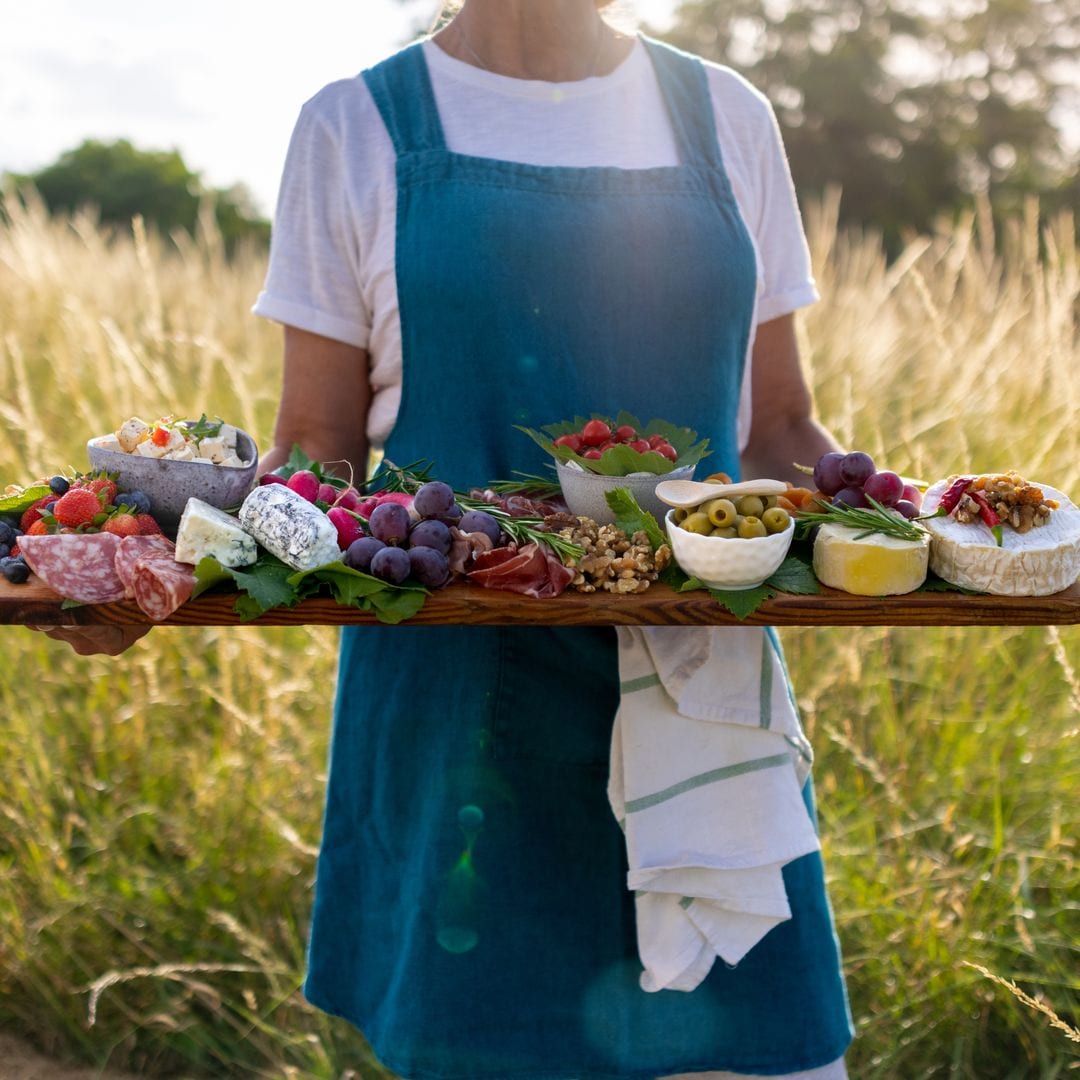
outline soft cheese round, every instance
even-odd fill
[[[955,585],[997,595],[1040,596],[1056,593],[1075,583],[1080,575],[1080,510],[1060,491],[1033,481],[1043,491],[1044,497],[1059,501],[1059,509],[1053,511],[1046,524],[1022,534],[1007,526],[1002,528],[1002,546],[998,548],[991,529],[981,522],[961,523],[950,517],[935,518],[922,522],[931,533],[930,569],[940,577]],[[949,482],[944,480],[933,484],[925,494],[921,514],[934,513]]]
[[[897,595],[910,592],[918,588],[926,578],[930,538],[926,533],[917,541],[909,541],[878,533],[863,535],[860,530],[830,523],[821,526],[814,542],[813,567],[816,577],[827,586],[858,595],[875,596]]]

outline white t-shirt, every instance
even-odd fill
[[[372,399],[366,431],[373,445],[383,445],[394,426],[401,398],[402,350],[395,272],[395,149],[362,76],[329,84],[304,105],[290,144],[274,220],[268,278],[253,310],[261,316],[369,350]],[[430,39],[422,44],[448,149],[457,153],[549,166],[641,168],[678,165],[677,151],[658,81],[644,45],[638,38],[627,58],[610,74],[567,83],[521,80],[494,74],[452,58]],[[735,198],[755,246],[758,268],[756,322],[763,322],[815,301],[817,296],[791,179],[775,119],[767,99],[729,68],[705,64],[720,147]],[[746,445],[750,421],[750,365],[748,356],[738,416],[739,446]]]

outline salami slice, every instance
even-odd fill
[[[115,568],[125,590],[125,598],[129,599],[134,597],[134,567],[139,560],[148,554],[156,553],[172,560],[174,556],[175,544],[164,536],[155,534],[124,537],[121,540],[115,556]]]
[[[115,567],[115,558],[121,539],[110,533],[82,534],[62,534],[19,537],[20,551],[33,572],[62,597],[84,603],[106,603],[124,598],[124,587]]]
[[[190,597],[196,582],[193,565],[175,562],[171,556],[157,551],[152,551],[138,559],[134,564],[132,574],[134,597],[140,609],[153,621],[158,622],[168,617]]]

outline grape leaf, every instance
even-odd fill
[[[821,593],[821,586],[812,569],[806,562],[796,556],[789,555],[777,570],[767,580],[765,584],[780,591],[801,595],[809,595]]]
[[[767,600],[776,595],[776,591],[768,582],[755,588],[740,590],[725,590],[707,589],[716,602],[733,614],[738,620],[743,620],[753,613]]]
[[[760,605],[780,592],[804,595],[820,593],[821,587],[810,566],[801,558],[795,555],[788,555],[778,569],[760,586],[738,590],[719,590],[710,588],[695,577],[689,577],[676,589],[681,593],[705,588],[719,604],[741,620],[754,613]]]
[[[195,567],[194,572],[196,579],[196,583],[190,599],[194,599],[221,582],[232,580],[230,572],[211,556],[205,556]]]
[[[381,622],[395,623],[416,614],[423,606],[428,594],[422,587],[413,585],[395,586],[349,567],[342,562],[336,562],[313,570],[294,574],[289,583],[303,596],[312,595],[326,586],[337,603],[373,612]]]
[[[626,488],[616,488],[605,493],[605,500],[615,516],[615,524],[629,536],[639,531],[645,532],[654,551],[668,540],[652,514],[642,509],[631,491]]]
[[[299,596],[288,580],[296,571],[272,556],[266,555],[246,569],[224,568],[233,579],[239,589],[247,595],[250,601],[238,600],[237,611],[247,618],[254,617],[274,607],[282,606],[291,607],[299,601]],[[256,608],[255,615],[244,614]]]
[[[52,494],[51,489],[46,485],[36,485],[25,488],[20,492],[0,498],[0,514],[21,514],[35,502],[44,497]]]

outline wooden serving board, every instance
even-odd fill
[[[706,591],[679,593],[656,583],[645,594],[629,596],[567,592],[555,599],[544,600],[467,585],[455,585],[432,592],[421,612],[403,625],[745,625],[812,626],[1061,625],[1080,623],[1080,583],[1049,597],[971,596],[953,592],[919,592],[897,597],[863,597],[828,589],[817,595],[777,594],[742,623],[714,601]],[[62,609],[58,595],[33,576],[26,584],[17,586],[0,579],[0,625],[115,625],[146,624],[147,620],[133,601]],[[163,624],[180,626],[356,624],[375,624],[374,616],[326,598],[310,599],[291,609],[274,609],[247,624],[232,611],[237,593],[209,593],[183,606]]]

